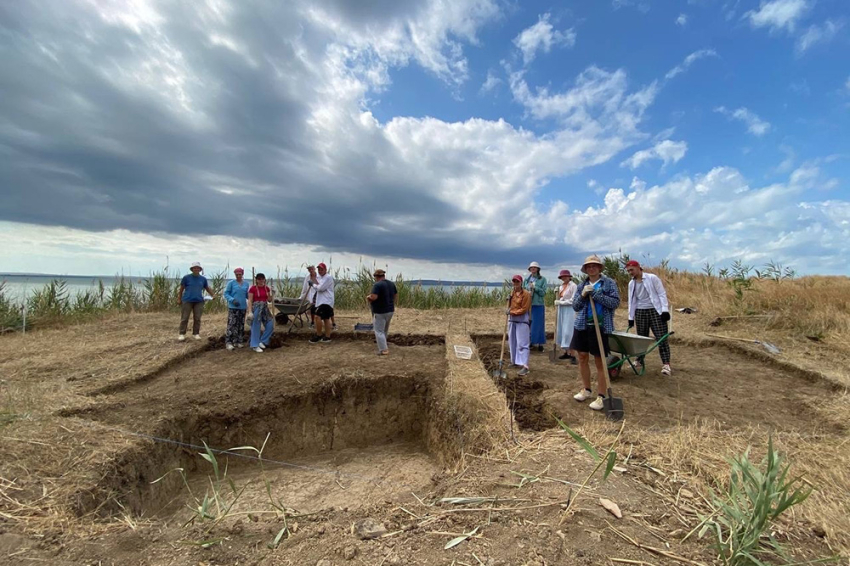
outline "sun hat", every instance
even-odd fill
[[[190,267],[190,270],[197,267],[198,268],[202,270],[203,270],[202,266],[201,266],[200,262],[193,262]]]
[[[604,268],[604,264],[598,256],[594,254],[587,257],[582,265],[581,271],[586,274],[586,267],[591,264],[596,264]]]
[[[244,269],[241,267],[237,267],[234,269],[234,273],[236,273],[240,272],[244,274]]]
[[[522,282],[523,281],[523,277],[521,275],[517,274],[512,277],[512,281],[518,281]]]
[[[567,269],[563,269],[559,272],[558,279],[566,277],[568,278],[572,278],[571,272]]]
[[[533,266],[534,267],[538,268],[539,271],[540,267],[540,266],[538,262],[534,261],[529,264],[528,268],[529,272]]]
[[[327,269],[327,268],[326,264],[322,262],[317,265],[317,268]]]
[[[640,268],[641,266],[639,262],[635,260],[631,260],[626,263],[625,267],[636,267]]]
[[[375,276],[385,276],[386,272],[384,270],[380,269],[376,269],[373,274]]]

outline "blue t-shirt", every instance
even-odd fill
[[[181,285],[185,288],[182,297],[183,302],[191,303],[204,302],[204,291],[208,286],[207,278],[201,275],[196,275],[190,274],[184,276],[181,280]]]
[[[377,299],[371,303],[371,307],[373,314],[384,314],[394,312],[394,298],[397,293],[397,289],[393,282],[385,279],[375,283],[370,293],[377,295]]]
[[[604,309],[602,305],[598,302],[594,302],[596,308],[597,314],[597,318],[601,325],[604,318]],[[589,299],[588,303],[585,309],[586,314],[586,318],[589,325],[593,325],[593,317],[591,309]],[[587,285],[592,285],[594,288],[596,290],[601,288],[601,279],[594,284],[592,284],[588,281]]]

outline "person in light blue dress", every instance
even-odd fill
[[[540,274],[540,265],[536,262],[531,262],[528,268],[529,274],[524,281],[523,288],[531,293],[532,297],[531,318],[531,334],[530,339],[532,352],[536,348],[542,352],[546,343],[545,322],[545,296],[547,288],[547,279]]]

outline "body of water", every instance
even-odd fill
[[[3,285],[3,292],[5,296],[15,302],[21,302],[24,298],[32,295],[33,290],[42,288],[57,278],[65,282],[68,296],[73,297],[80,292],[97,289],[101,281],[107,289],[122,278],[117,276],[67,276],[32,274],[0,274],[0,281]],[[458,288],[485,288],[493,290],[501,288],[501,283],[452,282],[442,282],[430,280],[422,280],[422,287],[427,288],[431,287]],[[139,287],[145,281],[146,277],[124,277],[123,279]],[[414,285],[420,281],[412,281]]]

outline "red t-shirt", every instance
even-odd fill
[[[249,289],[248,293],[253,295],[253,301],[266,302],[268,301],[269,290],[268,286],[259,287],[253,284]]]

